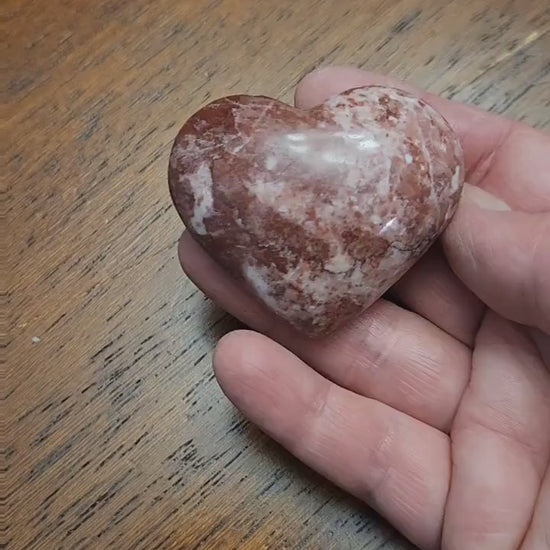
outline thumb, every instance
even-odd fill
[[[524,324],[537,327],[550,335],[550,213],[530,213],[511,211],[504,202],[479,188],[466,184],[460,204],[455,215],[442,237],[443,246],[450,266],[460,279],[489,307],[506,318]]]

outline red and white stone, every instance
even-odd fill
[[[357,88],[335,96],[306,112],[269,98],[243,95],[224,98],[207,105],[187,121],[175,140],[170,159],[169,180],[172,198],[188,230],[210,255],[280,317],[310,336],[325,334],[371,305],[418,260],[449,223],[460,197],[464,175],[462,151],[458,140],[444,118],[425,102],[397,89],[376,86]]]

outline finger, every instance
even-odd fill
[[[457,278],[450,269],[442,254],[433,252],[424,258],[395,285],[390,294],[399,303],[421,315],[456,338],[471,346],[484,311],[484,306]],[[453,109],[463,110],[469,108],[443,100],[416,89],[407,83],[400,82],[393,78],[344,67],[335,67],[318,70],[308,75],[297,86],[295,97],[296,105],[302,108],[309,108],[321,102],[327,97],[353,87],[365,85],[382,85],[397,86],[417,94],[430,101],[437,108],[446,107],[445,115],[453,114]],[[463,124],[463,116],[455,116],[458,125]],[[477,162],[477,159],[467,157],[467,162]],[[475,118],[482,114],[475,110]],[[470,152],[470,157],[475,153]]]
[[[436,243],[429,252],[391,288],[388,295],[399,303],[440,327],[443,330],[470,347],[473,346],[476,333],[482,318],[485,306],[451,271],[442,251],[440,244]]]
[[[461,280],[488,306],[508,319],[538,328],[550,334],[550,213],[529,213],[495,210],[491,208],[502,208],[501,200],[493,204],[488,200],[486,193],[480,194],[479,190],[466,188],[463,199],[442,240],[450,265]]]
[[[451,548],[475,548],[481,550],[514,550],[519,547],[528,527],[550,454],[550,432],[548,428],[550,416],[550,376],[525,328],[503,319],[491,311],[485,317],[477,337],[473,360],[472,377],[452,429],[453,457],[452,483],[448,500],[443,535]]]
[[[422,548],[437,548],[439,544],[444,505],[448,489],[450,470],[450,448],[448,436],[379,402],[359,396],[326,380],[287,350],[261,335],[246,331],[231,333],[220,341],[214,357],[214,366],[217,378],[225,394],[246,416],[298,458],[330,480],[375,508],[409,539]]]
[[[340,385],[360,394],[374,398],[439,429],[449,430],[462,394],[469,378],[470,349],[424,319],[385,300],[380,300],[355,320],[327,338],[312,340],[304,337],[277,319],[227,275],[188,234],[184,234],[180,242],[180,258],[184,271],[205,293],[223,308],[247,325],[268,335],[284,345],[325,376]]]
[[[550,172],[547,153],[550,146],[550,137],[523,124],[481,110],[475,107],[441,98],[391,77],[376,74],[349,67],[328,67],[311,73],[302,80],[296,89],[295,100],[298,107],[308,108],[321,102],[329,96],[353,87],[373,84],[395,86],[417,94],[439,111],[449,122],[459,137],[463,147],[467,172],[467,182],[481,186],[502,198],[515,209],[537,212],[550,209]]]

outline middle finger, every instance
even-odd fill
[[[207,255],[188,233],[184,233],[179,245],[179,256],[184,270],[203,292],[227,311],[252,328],[268,335],[292,351],[319,372],[339,385],[357,393],[380,401],[441,430],[448,431],[469,376],[471,355],[468,347],[422,317],[385,300],[380,300],[352,322],[330,336],[319,339],[308,339],[277,318],[224,272],[222,268]]]

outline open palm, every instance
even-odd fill
[[[542,550],[550,545],[550,138],[523,125],[427,94],[422,95],[449,120],[463,143],[469,182],[499,196],[506,203],[470,186],[441,242],[388,293],[357,320],[328,338],[314,341],[303,337],[273,317],[234,283],[186,233],[180,241],[180,259],[187,274],[216,302],[256,331],[237,331],[223,338],[213,359],[217,377],[225,393],[245,415],[312,468],[375,508],[409,539],[423,549]],[[363,84],[408,85],[349,68],[330,68],[308,75],[296,90],[296,105],[307,109],[330,95]]]

